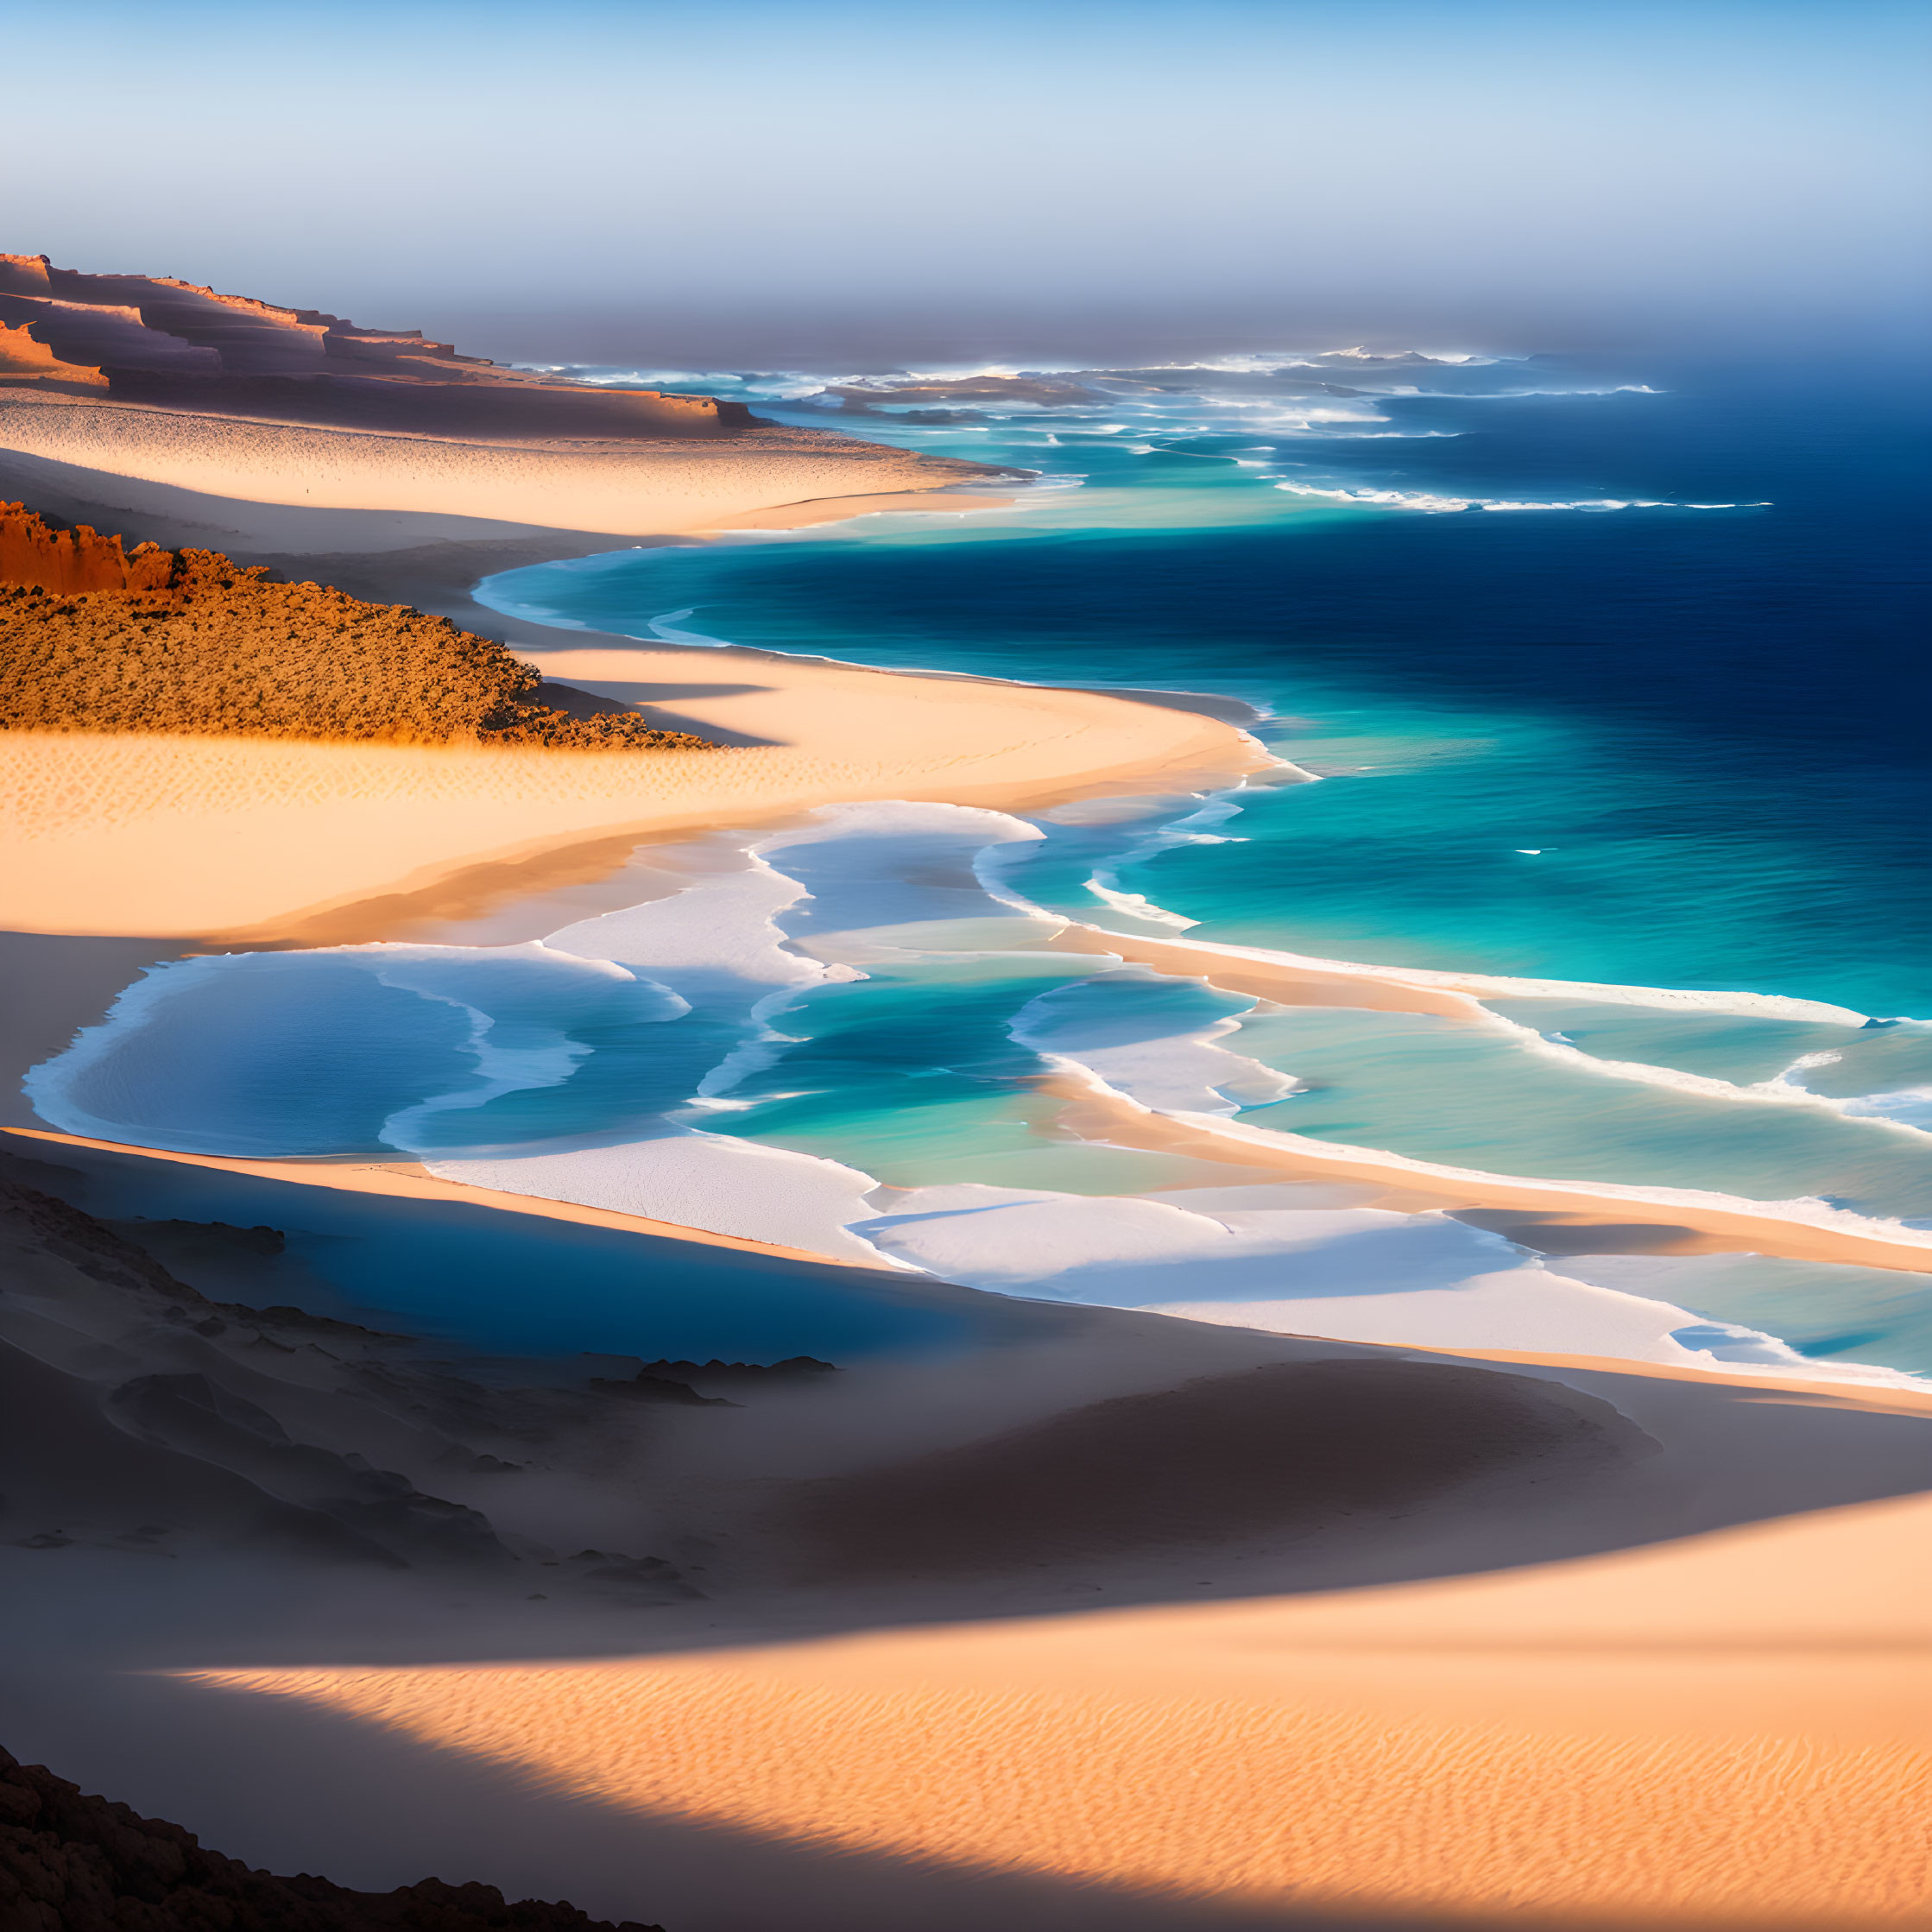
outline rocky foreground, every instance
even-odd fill
[[[373,1932],[379,1928],[407,1929],[407,1932],[483,1932],[485,1928],[510,1928],[518,1932],[662,1932],[660,1928],[594,1920],[567,1902],[506,1901],[498,1890],[479,1884],[451,1885],[432,1877],[387,1893],[355,1891],[310,1873],[280,1878],[202,1847],[195,1834],[174,1823],[150,1819],[0,1750],[0,1932]]]

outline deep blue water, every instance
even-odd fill
[[[974,437],[867,415],[855,431],[1089,477],[1052,515],[927,533],[864,525],[802,540],[634,552],[601,565],[542,567],[496,591],[586,626],[643,633],[649,617],[684,609],[677,627],[740,643],[1058,681],[1161,685],[1238,694],[1278,714],[1267,738],[1283,754],[1344,780],[1250,801],[1234,846],[1172,849],[1135,867],[1131,887],[1203,922],[1204,936],[1384,962],[1588,980],[1795,994],[1885,1015],[1932,1016],[1932,805],[1924,540],[1932,395],[1923,370],[1647,366],[1603,373],[1548,359],[1456,375],[1471,388],[1643,382],[1664,394],[1377,398],[1373,436],[1220,428],[1211,411],[1159,403],[1178,434],[1146,410],[1113,437],[1088,432],[1095,412],[1028,411]],[[1387,505],[1336,505],[1270,489],[1278,477],[1346,488],[1519,500],[1758,503],[1754,508],[1421,512]],[[1233,469],[1229,452],[1272,444],[1266,472]]]

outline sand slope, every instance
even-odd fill
[[[977,1932],[992,1878],[1026,1884],[999,1922],[1016,1929],[1108,1923],[1106,1900],[1171,1903],[1170,1925],[1368,1922],[1839,1927],[1922,1924],[1932,1715],[1932,1397],[1905,1389],[1838,1395],[1770,1380],[1525,1360],[1470,1361],[992,1298],[1012,1332],[1003,1344],[942,1360],[886,1360],[748,1406],[641,1408],[590,1394],[458,1384],[447,1361],[414,1363],[407,1343],[223,1306],[219,1329],[151,1318],[180,1289],[98,1232],[55,1216],[66,1252],[30,1253],[3,1304],[14,1346],[40,1363],[22,1452],[85,1491],[27,1497],[75,1546],[0,1550],[16,1627],[36,1633],[0,1674],[54,1670],[85,1686],[41,1699],[32,1749],[141,1798],[123,1777],[122,1730],[85,1751],[87,1714],[142,1708],[127,1670],[173,1668],[173,1736],[218,1734],[237,1701],[260,1714],[267,1760],[204,1763],[191,1825],[229,1831],[318,1712],[344,1761],[391,1776],[402,1743],[429,1748],[407,1765],[403,1817],[447,1818],[479,1765],[593,1801],[641,1833],[589,1874],[527,1835],[464,1866],[525,1888],[595,1898],[612,1916],[656,1907],[680,1932],[743,1932],[774,1922],[776,1903],[806,1932]],[[132,1417],[155,1439],[344,1519],[337,1491],[311,1493],[320,1449],[354,1447],[546,1543],[565,1522],[599,1550],[708,1546],[701,1597],[603,1601],[616,1586],[527,1552],[460,1573],[412,1548],[412,1569],[199,1561],[193,1524],[216,1534],[265,1500],[199,1466],[165,1495],[125,1487],[145,1522],[175,1525],[173,1563],[116,1539],[129,1521],[110,1451]],[[268,1853],[313,1867],[353,1815],[360,1770]],[[220,1401],[156,1407],[155,1393],[192,1394],[185,1377],[281,1417],[300,1452]],[[79,1187],[104,1159],[78,1144],[30,1138]],[[530,1465],[521,1475],[477,1474],[429,1430]],[[401,1834],[402,1867],[350,1864],[363,1883],[421,1874],[415,1835]],[[773,1891],[767,1849],[813,1878],[811,1897]],[[1101,1888],[1083,1922],[1058,1886]],[[273,1163],[217,1165],[255,1188]]]
[[[0,389],[0,447],[108,474],[256,502],[308,508],[432,513],[635,536],[709,527],[721,521],[816,498],[922,491],[998,477],[984,465],[915,456],[829,432],[775,428],[741,431],[713,439],[563,439],[500,441],[370,430],[328,428],[124,404],[36,397]]]
[[[1931,1502],[1919,1498],[1714,1535],[1659,1549],[1465,1581],[1215,1608],[1163,1610],[900,1633],[680,1659],[477,1669],[213,1673],[199,1682],[307,1699],[628,1807],[836,1846],[1156,1890],[1209,1903],[1449,1910],[1496,1924],[1548,1913],[1569,1924],[1922,1925],[1931,1910]]]
[[[826,662],[666,650],[625,654],[625,671],[687,729],[716,723],[761,742],[724,752],[623,754],[420,748],[203,739],[14,733],[0,736],[0,803],[9,844],[0,924],[15,930],[78,933],[208,934],[268,926],[381,891],[414,888],[464,864],[534,853],[618,831],[742,824],[836,799],[921,799],[972,804],[1047,798],[1131,773],[1135,780],[1215,771],[1226,783],[1264,758],[1231,728],[1193,714],[1086,693],[974,681],[916,679]],[[585,653],[546,658],[553,675]]]

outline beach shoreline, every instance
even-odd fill
[[[628,758],[609,754],[9,733],[0,749],[17,855],[0,921],[9,931],[103,936],[138,932],[224,944],[263,943],[304,933],[363,900],[420,893],[465,869],[553,861],[594,843],[719,824],[761,824],[824,803],[901,798],[999,807],[1045,805],[1145,781],[1226,785],[1271,761],[1219,718],[1148,700],[978,679],[926,678],[761,652],[635,644],[507,621],[473,601],[470,588],[497,568],[622,546],[624,533],[517,526],[488,537],[448,513],[334,506],[315,514],[185,489],[158,459],[133,478],[77,470],[73,439],[61,446],[57,514],[72,505],[113,514],[130,540],[198,528],[225,539],[238,562],[269,561],[290,575],[312,571],[359,596],[404,601],[503,636],[555,682],[581,685],[603,673],[644,690],[651,719],[723,734],[728,752]],[[844,476],[814,441],[739,490],[782,499],[754,513],[809,521],[914,508],[978,465],[935,464],[865,445],[866,478],[902,487],[853,496],[823,487]],[[676,479],[738,445],[720,442],[656,451],[658,512],[639,517],[666,540],[726,515],[704,490]],[[744,685],[715,696],[707,691],[725,665],[743,668]],[[288,429],[306,440],[343,432]]]
[[[286,544],[301,526],[324,550],[275,552],[285,571],[307,567],[375,598],[409,596],[460,624],[497,630],[556,687],[646,708],[657,721],[736,743],[722,754],[607,754],[13,734],[0,747],[19,796],[60,802],[22,845],[0,924],[55,946],[96,947],[138,932],[180,952],[352,945],[398,939],[539,895],[552,882],[593,879],[640,848],[725,824],[746,831],[787,823],[828,804],[906,798],[1018,812],[1111,793],[1234,787],[1277,764],[1232,722],[1237,703],[1190,694],[1072,690],[947,672],[893,671],[746,647],[669,645],[549,626],[477,603],[476,584],[497,569],[618,545],[617,536],[521,529],[514,537],[438,536],[420,545],[407,518],[367,549],[377,526],[362,511],[281,512],[66,469],[59,473],[70,501],[124,496],[136,534],[215,520],[243,542]],[[1537,1224],[1559,1221],[1572,1244],[1595,1228],[1611,1242],[1627,1241],[1633,1209],[1646,1215],[1647,1253],[1756,1253],[1919,1272],[1932,1271],[1932,1244],[1835,1210],[1462,1171],[1213,1121],[1155,1114],[1077,1074],[1039,1082],[1070,1131],[1104,1144],[1184,1153],[1293,1180],[1342,1180],[1392,1209],[1514,1214],[1531,1246]],[[1168,938],[1154,939],[1069,921],[1044,941],[1051,949],[1106,956],[1290,1004],[1343,1005],[1474,1020],[1481,995],[1522,987],[1475,975],[1369,967]],[[823,498],[761,513],[766,527],[920,505],[903,494],[891,498]],[[943,483],[931,503],[985,507]],[[1657,1004],[1710,999],[1658,993]],[[887,742],[913,755],[881,760]]]
[[[645,1427],[625,1481],[568,1497],[554,1441],[488,1438],[533,1467],[512,1479],[448,1462],[401,1432],[357,1436],[347,1408],[277,1385],[209,1325],[149,1323],[177,1380],[192,1368],[341,1447],[363,1446],[527,1531],[562,1500],[587,1557],[665,1545],[703,1582],[695,1599],[551,1615],[567,1553],[521,1542],[505,1583],[443,1569],[330,1594],[308,1569],[169,1566],[107,1548],[0,1548],[47,1639],[9,1678],[16,1749],[191,1825],[247,1859],[379,1886],[420,1877],[422,1862],[698,1932],[785,1922],[807,1932],[968,1931],[994,1912],[1017,1932],[1171,1932],[1252,1926],[1881,1927],[1913,1923],[1932,1891],[1915,1840],[1925,1764],[1910,1714],[1923,1675],[1928,1396],[1910,1389],[1539,1353],[1328,1342],[1215,1322],[988,1297],[1013,1337],[943,1364],[892,1357],[771,1403],[643,1410],[584,1396]],[[362,944],[614,870],[641,841],[721,824],[746,828],[849,799],[920,798],[1014,810],[1114,792],[1228,789],[1271,763],[1232,723],[1183,704],[568,633],[487,613],[470,590],[491,569],[623,546],[625,535],[401,511],[237,506],[152,479],[106,483],[43,458],[37,475],[130,502],[129,531],[231,547],[506,635],[553,679],[741,741],[711,754],[611,755],[38,736],[1,748],[35,811],[41,857],[9,888],[36,975],[94,963],[35,1014],[21,1051],[99,1013],[99,984],[136,951]],[[1206,1380],[1343,1363],[1401,1376],[1400,1401],[1335,1440],[1340,1463],[1404,1436],[1414,1392],[1436,1373],[1562,1405],[1604,1455],[1573,1462],[1517,1419],[1496,1483],[1386,1495],[1264,1549],[1195,1528],[1254,1462],[1184,1447],[1186,1506],[1157,1525],[1128,1494],[1126,1553],[1066,1520],[1053,1563],[1013,1570],[1001,1517],[959,1529],[959,1575],[833,1574],[801,1594],[763,1572],[734,1595],[731,1548],[795,1478],[900,1483],[912,1525],[950,1520],[945,1456],[974,1456],[1026,1514],[1032,1429],[1069,1430],[1073,1467],[1112,1468],[1120,1401],[1184,1405]],[[38,1164],[112,1154],[155,1169],[379,1197],[387,1211],[534,1224],[567,1260],[581,1235],[669,1237],[711,1270],[835,1257],[436,1178],[411,1162],[241,1161],[97,1143],[25,1124],[9,1145]],[[1475,985],[1069,928],[1055,943],[1272,993],[1467,1018]],[[1211,1159],[1260,1159],[1256,1148],[1070,1083],[1056,1098],[1097,1138],[1212,1140]],[[1281,1171],[1341,1173],[1410,1207],[1455,1205],[1419,1165],[1283,1147]],[[1628,1222],[1630,1211],[1537,1183],[1517,1208]],[[61,1346],[117,1380],[153,1366],[128,1352]],[[211,1742],[184,1787],[172,1746],[186,1726]],[[973,1292],[908,1271],[906,1295],[963,1303]],[[1281,1465],[1285,1486],[1329,1481],[1321,1456]],[[262,1359],[309,1373],[303,1350],[278,1341]],[[339,1396],[347,1350],[314,1372]],[[131,1611],[76,1617],[93,1591]]]

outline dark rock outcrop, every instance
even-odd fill
[[[432,1877],[387,1893],[354,1891],[309,1873],[280,1878],[202,1847],[195,1834],[175,1824],[147,1818],[0,1750],[0,1932],[661,1932],[661,1928],[595,1920],[567,1902],[507,1901],[496,1888],[476,1883],[451,1885]]]

